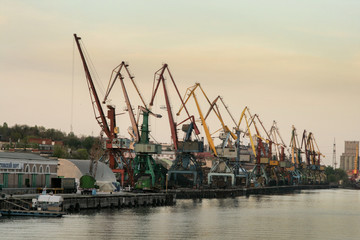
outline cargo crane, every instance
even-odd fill
[[[151,154],[161,154],[161,144],[156,144],[150,143],[149,132],[150,134],[149,125],[149,115],[155,116],[157,118],[161,118],[161,115],[152,113],[150,110],[140,106],[139,108],[142,112],[143,118],[143,122],[141,128],[141,133],[139,141],[135,144],[135,148],[136,156],[133,161],[132,165],[134,173],[135,187],[133,187],[137,190],[141,190],[145,191],[152,190],[159,190],[165,186],[165,181],[166,169],[162,167],[162,165],[156,163]]]
[[[180,107],[178,113],[179,115],[183,108],[188,102],[191,97],[194,99],[203,127],[208,143],[214,155],[217,159],[216,163],[212,167],[208,175],[208,184],[211,185],[214,176],[219,177],[224,179],[225,184],[227,184],[227,178],[230,177],[231,179],[231,185],[233,186],[235,185],[236,177],[233,168],[229,164],[229,159],[224,157],[224,152],[222,152],[223,148],[221,147],[217,149],[210,133],[204,116],[201,109],[197,96],[194,92],[198,89],[200,89],[203,95],[210,106],[210,112],[212,104],[205,92],[201,87],[200,83],[197,83],[193,86],[188,88],[184,97],[184,105]],[[222,119],[216,110],[213,110],[218,117],[221,123],[222,120],[223,127],[229,136],[231,134],[227,126],[223,123]],[[219,155],[218,150],[221,150]],[[225,140],[224,143],[229,142]]]
[[[210,105],[210,107],[207,113],[204,118],[205,122],[212,111],[213,112],[214,112],[221,125],[221,128],[210,135],[212,135],[217,132],[221,131],[219,137],[222,141],[221,147],[216,147],[218,154],[222,156],[227,155],[227,157],[232,158],[236,158],[236,150],[234,146],[233,145],[232,140],[236,141],[237,137],[235,133],[233,133],[230,129],[225,123],[217,103],[218,100],[221,100],[221,102],[226,109],[229,115],[234,122],[234,126],[236,123],[233,117],[228,108],[224,102],[222,97],[219,96],[215,98],[215,99]],[[205,94],[206,99],[208,99],[206,95]],[[199,87],[201,88],[200,84]]]
[[[193,175],[193,180],[192,185],[195,186],[202,183],[203,173],[201,166],[201,162],[197,158],[195,154],[205,151],[204,150],[203,140],[200,140],[198,136],[200,133],[196,124],[194,116],[190,114],[185,106],[177,86],[167,64],[164,64],[154,75],[154,86],[150,103],[152,107],[161,82],[163,86],[165,100],[172,140],[176,157],[168,172],[168,181],[171,183],[178,184],[178,174],[184,178],[184,175]],[[177,124],[174,120],[168,92],[166,85],[166,80],[165,76],[169,76],[172,84],[176,91],[177,97],[179,97],[180,101],[186,112],[186,119]],[[178,139],[177,128],[180,124],[185,135],[182,141]],[[194,134],[195,139],[191,138]]]
[[[234,118],[229,110],[222,97],[218,96],[211,104],[209,109],[204,119],[206,120],[211,112],[214,112],[222,127],[214,133],[221,131],[219,137],[220,140],[222,140],[220,147],[216,147],[217,152],[219,157],[221,161],[217,161],[213,167],[208,175],[209,182],[211,183],[212,177],[222,173],[221,169],[221,165],[225,165],[228,164],[228,167],[232,169],[232,170],[235,175],[235,180],[239,179],[240,184],[248,185],[248,173],[243,166],[242,162],[245,157],[240,152],[248,152],[246,147],[240,145],[240,132],[238,131],[232,132],[228,126],[225,123],[217,103],[219,99],[220,101],[230,117],[236,127],[236,122]],[[248,156],[248,161],[250,161],[250,155],[246,155]],[[233,140],[235,143],[234,145]]]
[[[287,160],[285,153],[285,149],[287,148],[280,134],[280,132],[278,127],[276,121],[273,121],[273,124],[270,129],[269,134],[273,143],[273,145],[275,149],[275,155],[273,155],[273,160],[278,160],[279,163],[278,168],[278,172],[279,184],[281,185],[285,184],[286,185],[294,183],[294,179],[296,179],[295,182],[299,182],[298,181],[299,176],[292,174],[295,172],[290,172],[289,169],[292,166],[288,158]]]
[[[292,131],[291,138],[289,146],[291,149],[291,160],[292,166],[290,169],[290,171],[294,177],[295,180],[298,180],[298,183],[302,183],[304,180],[305,174],[302,173],[304,168],[306,168],[302,161],[302,155],[301,157],[302,152],[300,146],[296,129],[293,125],[292,127]]]
[[[106,103],[116,81],[118,80],[120,81],[122,90],[126,105],[126,110],[128,111],[132,127],[129,128],[129,134],[132,136],[132,140],[129,148],[134,150],[134,144],[140,140],[140,138],[138,126],[138,122],[136,121],[135,116],[126,87],[124,81],[124,75],[120,72],[125,71],[125,73],[131,81],[142,103],[142,106],[146,109],[148,108],[147,107],[139,90],[134,80],[134,76],[130,73],[129,66],[128,64],[123,61],[117,67],[116,66],[112,72],[105,96],[103,101],[104,105]]]
[[[115,110],[114,106],[107,105],[108,110],[107,117],[110,123],[108,124],[101,104],[96,90],[94,85],[93,80],[82,49],[80,42],[81,38],[74,34],[74,36],[80,55],[83,65],[86,77],[93,109],[96,119],[102,131],[106,135],[107,139],[105,141],[105,155],[101,159],[107,158],[109,166],[113,172],[121,174],[121,185],[124,186],[125,180],[125,174],[129,175],[128,183],[132,185],[133,181],[132,176],[133,176],[131,167],[130,152],[128,148],[124,147],[121,140],[117,136],[118,129],[116,126]]]
[[[256,150],[256,162],[254,167],[249,176],[250,180],[256,184],[261,186],[270,185],[278,185],[279,183],[278,171],[279,161],[273,158],[272,154],[272,150],[273,142],[269,134],[265,128],[262,122],[257,114],[252,116],[248,108],[246,107],[243,112],[242,117],[246,112],[249,116],[250,122],[249,127],[254,125],[255,131],[256,132],[255,136],[257,141]],[[264,133],[266,134],[266,139],[262,136],[257,125],[258,122],[262,128]],[[239,122],[241,122],[241,117]],[[247,133],[245,131],[244,135]]]
[[[356,146],[356,153],[354,161],[354,167],[351,178],[350,179],[353,184],[355,184],[355,187],[358,187],[357,184],[359,173],[358,167],[359,155],[359,148],[357,144]]]
[[[324,173],[325,167],[320,165],[321,156],[325,156],[319,151],[319,149],[313,134],[310,132],[307,136],[307,133],[305,129],[304,131],[302,141],[302,148],[304,145],[306,159],[307,169],[307,179],[308,183],[322,183],[326,181],[326,177]]]
[[[119,80],[122,90],[126,105],[126,110],[128,111],[132,127],[128,128],[129,134],[133,137],[129,148],[135,151],[135,157],[132,162],[134,185],[134,189],[147,191],[152,190],[159,189],[164,186],[165,173],[163,168],[160,164],[156,164],[155,160],[153,159],[152,154],[161,154],[161,145],[150,143],[149,134],[150,133],[149,126],[149,115],[155,116],[155,117],[160,119],[161,115],[152,113],[148,108],[134,80],[134,76],[130,72],[128,63],[122,62],[112,72],[103,103],[106,103],[116,81]],[[122,73],[122,69],[131,81],[143,105],[138,107],[143,116],[143,122],[141,126],[141,137],[138,125],[140,113],[138,115],[138,119],[136,119],[124,81],[125,77]]]

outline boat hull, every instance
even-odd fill
[[[43,217],[61,217],[66,213],[62,212],[57,212],[41,211],[23,210],[2,210],[4,209],[0,210],[0,214],[3,216],[24,216]]]

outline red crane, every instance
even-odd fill
[[[80,42],[81,38],[74,34],[74,36],[80,55],[83,65],[86,77],[95,116],[96,119],[101,128],[102,132],[104,132],[107,138],[105,144],[106,154],[109,160],[109,166],[114,173],[121,173],[121,184],[124,185],[124,177],[126,172],[129,177],[129,183],[133,186],[132,172],[130,160],[131,155],[129,149],[124,147],[121,140],[117,138],[117,131],[115,113],[115,109],[112,105],[107,105],[108,110],[107,117],[110,123],[108,124],[101,104],[91,75],[84,55],[81,47]]]
[[[175,150],[178,150],[178,140],[177,131],[176,129],[177,125],[174,120],[172,112],[169,98],[168,93],[165,82],[165,76],[164,76],[166,72],[168,73],[180,100],[181,100],[182,106],[184,106],[188,118],[183,121],[179,125],[183,123],[188,120],[190,120],[193,125],[194,131],[196,135],[199,135],[200,133],[195,123],[195,121],[194,116],[190,116],[190,115],[183,101],[179,91],[174,80],[170,71],[167,64],[164,64],[162,68],[155,72],[155,76],[158,76],[157,78],[157,82],[156,86],[153,90],[152,97],[150,102],[150,106],[154,106],[153,105],[157,91],[161,82],[162,82],[163,86],[165,99],[168,115],[169,122],[171,131],[171,135]],[[156,77],[155,77],[154,81],[156,81]]]
[[[162,68],[155,72],[154,85],[150,106],[154,106],[153,105],[157,91],[161,83],[162,83],[164,91],[165,100],[171,132],[171,136],[175,151],[176,157],[168,173],[168,182],[171,178],[173,173],[175,185],[177,181],[177,174],[193,174],[193,185],[201,184],[203,175],[200,163],[198,161],[194,153],[203,152],[203,141],[199,141],[198,136],[200,132],[195,122],[194,116],[190,115],[185,105],[167,64],[164,64]],[[168,91],[167,90],[165,80],[166,82],[165,73],[170,77],[172,83],[181,102],[181,106],[183,106],[185,110],[187,118],[178,124],[174,120],[173,114],[171,108]],[[181,141],[179,141],[177,133],[177,126],[182,125],[182,129],[186,134],[185,138]],[[191,136],[194,131],[197,140],[192,140]],[[190,119],[190,124],[184,124],[184,123]]]
[[[104,103],[106,103],[108,97],[117,79],[120,81],[123,93],[125,100],[127,111],[128,111],[132,127],[131,131],[131,135],[135,136],[134,137],[132,144],[131,149],[133,149],[133,144],[139,141],[140,137],[138,125],[137,121],[135,120],[135,116],[133,110],[126,88],[124,81],[124,77],[125,78],[121,72],[124,68],[124,70],[130,79],[137,93],[140,98],[144,108],[147,109],[147,107],[139,90],[134,80],[134,76],[131,74],[127,63],[123,62],[115,68],[112,73],[103,102]]]

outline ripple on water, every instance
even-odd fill
[[[357,239],[360,233],[357,222],[360,214],[360,191],[339,190],[325,190],[303,191],[297,194],[241,197],[225,199],[177,200],[177,206],[153,208],[122,209],[118,210],[104,209],[100,211],[86,211],[79,214],[73,214],[67,215],[62,218],[48,218],[4,217],[0,218],[1,239],[138,239]]]

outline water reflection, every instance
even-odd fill
[[[57,239],[184,239],[304,239],[355,239],[360,232],[357,226],[360,210],[360,195],[359,191],[343,190],[333,190],[303,191],[298,194],[251,196],[225,199],[177,200],[176,206],[152,208],[114,209],[91,210],[54,219],[26,218],[0,218],[1,239],[22,239],[26,236],[31,239],[43,239],[46,232],[46,238]]]

